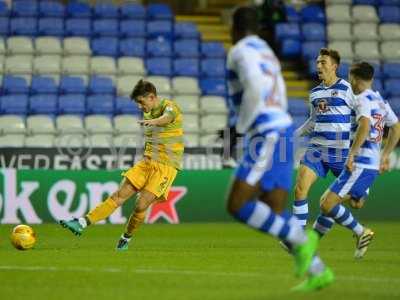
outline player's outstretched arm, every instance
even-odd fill
[[[390,127],[388,135],[387,141],[383,150],[381,158],[381,162],[380,171],[383,172],[388,170],[389,168],[389,156],[396,146],[399,141],[400,137],[400,122],[397,122],[396,124]]]
[[[171,114],[167,113],[164,114],[158,118],[147,120],[139,120],[138,123],[144,126],[164,126],[172,122],[174,118]]]

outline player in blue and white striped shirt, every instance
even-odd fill
[[[388,168],[389,156],[400,139],[400,124],[398,119],[387,102],[383,100],[379,93],[371,90],[374,71],[373,67],[365,62],[352,64],[349,77],[353,90],[356,95],[356,119],[352,128],[355,132],[344,169],[336,180],[331,186],[321,201],[321,209],[324,216],[332,218],[338,223],[352,230],[357,238],[355,258],[362,258],[365,254],[374,234],[372,230],[360,224],[352,215],[348,208],[344,207],[341,203],[350,199],[352,206],[360,209],[368,190],[379,173],[379,168],[383,171]],[[318,218],[314,228],[322,236],[332,227],[333,223],[327,223]],[[388,139],[381,156],[380,151],[384,125],[390,127]]]
[[[322,80],[321,84],[311,90],[310,97],[310,117],[296,132],[297,137],[306,135],[311,138],[306,152],[300,164],[298,171],[295,188],[295,199],[293,207],[293,213],[298,218],[301,225],[305,226],[308,218],[308,203],[307,199],[310,188],[314,184],[318,177],[325,177],[330,170],[336,177],[340,174],[347,156],[350,143],[351,120],[355,104],[354,96],[350,84],[344,80],[337,77],[336,72],[340,63],[340,56],[338,52],[332,49],[322,48],[316,61],[319,79]]]

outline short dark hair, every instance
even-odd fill
[[[373,79],[374,73],[374,69],[372,65],[367,62],[362,61],[362,62],[353,63],[350,69],[350,73],[354,76],[362,80],[369,81]]]
[[[243,6],[238,8],[234,11],[232,19],[233,21],[232,27],[234,31],[245,32],[247,31],[256,33],[258,30],[259,25],[257,12],[254,8],[246,6]]]
[[[339,52],[337,50],[326,48],[321,48],[319,54],[320,55],[324,55],[328,56],[338,65],[340,64],[340,60],[341,60]]]
[[[151,82],[141,79],[136,83],[136,84],[131,93],[130,98],[135,101],[137,101],[137,98],[140,97],[146,96],[151,93],[152,93],[156,96],[157,96],[157,92],[155,87]]]

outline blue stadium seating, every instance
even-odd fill
[[[62,3],[55,1],[47,1],[43,0],[39,2],[39,15],[43,17],[64,17],[65,15],[65,11],[66,11],[65,7]]]
[[[141,112],[135,103],[133,103],[133,101],[127,97],[117,97],[115,100],[115,114],[134,114],[139,115]]]
[[[146,40],[144,39],[138,38],[134,39],[130,38],[129,39],[125,39],[121,40],[119,45],[120,51],[121,56],[129,56],[144,57],[146,53],[145,52],[145,48]]]
[[[199,63],[198,59],[194,58],[182,58],[180,59],[175,59],[173,62],[173,71],[175,76],[190,76],[195,77],[199,76]]]
[[[57,94],[58,92],[58,86],[53,78],[49,77],[39,76],[35,76],[32,78],[31,85],[31,93],[34,94]]]
[[[299,24],[293,23],[278,23],[275,27],[275,36],[278,41],[282,40],[286,38],[295,39],[299,39],[299,41],[301,37]]]
[[[302,54],[303,58],[307,61],[314,59],[316,59],[319,53],[319,50],[324,47],[325,47],[325,43],[323,42],[304,42],[302,45]]]
[[[2,87],[3,93],[4,94],[28,94],[29,92],[29,86],[25,78],[16,76],[6,75],[3,79]]]
[[[92,94],[115,94],[115,88],[114,86],[111,78],[102,76],[92,76],[89,82],[88,89],[89,93]]]
[[[377,6],[382,1],[378,0],[353,0],[353,4],[360,5],[368,5]]]
[[[308,117],[309,113],[309,108],[305,101],[302,99],[290,99],[292,100],[288,101],[288,109],[289,113],[293,116],[299,116]]]
[[[96,3],[93,9],[94,17],[97,18],[118,18],[119,16],[119,12],[118,7],[114,5],[111,3]]]
[[[75,114],[82,115],[86,113],[86,102],[85,95],[81,94],[67,94],[65,95],[61,95],[59,98],[58,103],[59,107],[58,110],[60,114]]]
[[[88,4],[81,2],[69,2],[66,7],[68,16],[76,18],[90,18],[92,17],[92,13],[91,8]]]
[[[26,115],[28,111],[28,96],[24,94],[18,95],[13,94],[15,95],[2,96],[1,99],[1,112],[4,114],[9,114]]]
[[[281,43],[281,55],[286,58],[293,58],[298,57],[301,53],[301,43],[299,40],[293,39],[284,39]]]
[[[37,33],[37,19],[35,18],[19,17],[21,18],[12,18],[10,22],[10,31],[11,35],[20,35],[35,36]]]
[[[303,23],[308,22],[314,22],[325,23],[326,19],[325,14],[323,7],[316,5],[311,4],[306,6],[302,8],[300,12],[302,21]]]
[[[393,97],[388,100],[390,105],[392,109],[398,117],[399,115],[400,117],[400,97]]]
[[[212,58],[213,57],[225,57],[225,50],[223,44],[219,42],[202,42],[201,45],[201,53],[203,56]]]
[[[400,1],[398,0],[376,0],[379,1],[380,6],[381,5],[395,5],[399,6],[400,5]]]
[[[117,20],[115,19],[97,19],[99,20],[94,20],[92,26],[93,27],[92,32],[93,35],[102,36],[118,36],[119,34],[119,25]]]
[[[7,36],[9,32],[9,18],[7,17],[0,17],[0,35],[5,36]]]
[[[383,85],[382,80],[378,79],[374,79],[373,81],[372,88],[373,90],[378,91],[380,92],[383,97],[385,93],[385,91]]]
[[[169,58],[160,58],[156,57],[158,58],[150,58],[146,60],[146,66],[148,73],[148,75],[154,75],[171,76],[172,74],[172,66],[171,59]]]
[[[174,41],[174,55],[177,57],[194,57],[194,58],[199,56],[199,41],[196,39],[183,39],[179,40]]]
[[[53,95],[45,94],[36,94],[38,95],[34,95],[29,98],[29,114],[45,114],[56,115],[58,112],[58,105],[57,96]]]
[[[126,37],[145,37],[146,35],[146,25],[145,21],[141,20],[122,20],[120,23],[120,32],[121,36]]]
[[[94,95],[87,97],[87,108],[86,112],[89,114],[98,114],[113,115],[114,113],[114,96],[105,94],[103,95]]]
[[[149,4],[147,7],[147,18],[151,20],[154,19],[172,20],[173,16],[172,12],[169,6],[165,4]]]
[[[148,38],[156,38],[161,36],[162,37],[172,39],[173,37],[173,33],[172,22],[168,21],[151,21],[147,22],[147,34]]]
[[[305,23],[303,24],[302,25],[302,31],[303,39],[307,41],[324,41],[326,38],[325,31],[325,27],[323,24],[319,23]]]
[[[188,39],[199,39],[200,35],[200,34],[195,24],[191,22],[176,22],[174,26],[174,32],[175,38]]]
[[[36,1],[28,0],[13,0],[12,3],[11,11],[13,16],[20,17],[36,17],[38,13],[38,5]]]
[[[215,95],[226,96],[227,91],[226,88],[226,83],[224,79],[220,79],[209,78],[200,80],[200,87],[202,91],[202,94],[207,95]]]
[[[385,77],[390,78],[400,78],[400,63],[398,62],[389,62],[383,64],[383,73]]]
[[[400,21],[400,7],[394,6],[379,6],[378,10],[379,14],[380,21],[383,23],[399,23]]]
[[[369,63],[373,66],[374,70],[374,78],[382,78],[383,76],[381,65],[382,64],[371,62]]]
[[[386,79],[384,83],[385,91],[388,97],[389,96],[400,96],[400,79]]]
[[[350,63],[345,62],[341,62],[338,69],[337,73],[338,77],[342,78],[346,80],[347,80],[349,71],[350,69]]]
[[[91,36],[92,31],[91,30],[91,20],[88,18],[69,18],[71,19],[66,19],[65,24],[65,34],[71,36]]]
[[[102,38],[98,38],[92,39],[91,45],[92,53],[95,55],[114,56],[118,56],[119,52],[118,46],[119,40],[118,38],[112,37],[100,37]]]
[[[293,22],[295,23],[300,22],[300,15],[294,7],[289,5],[285,5],[285,9],[286,17],[288,22]]]
[[[74,76],[63,76],[60,80],[59,88],[59,92],[62,94],[85,94],[87,90],[85,83],[83,78]]]
[[[1,1],[0,4],[0,17],[2,17],[9,16],[10,12],[10,10],[8,8],[7,4],[3,1]]]
[[[147,40],[146,48],[147,50],[147,55],[150,56],[171,56],[172,54],[172,50],[171,41],[168,39],[160,38],[156,38],[158,39],[151,39]]]
[[[308,74],[312,77],[317,77],[317,69],[316,64],[314,59],[312,59],[307,61],[308,63],[307,62]]]
[[[145,9],[141,4],[135,3],[124,3],[120,6],[120,10],[121,16],[122,18],[133,19],[145,19],[146,17],[146,13]]]
[[[64,35],[64,20],[61,18],[41,18],[39,19],[38,28],[38,33],[39,35],[48,36],[58,36],[60,37]]]
[[[203,59],[201,62],[201,76],[204,77],[215,77],[224,78],[226,73],[225,64],[225,60],[223,59],[218,59],[213,58],[209,59]]]

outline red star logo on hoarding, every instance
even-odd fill
[[[167,200],[163,202],[157,203],[152,205],[146,217],[146,223],[150,224],[155,223],[158,219],[163,218],[169,223],[175,224],[179,224],[179,217],[175,205],[178,201],[182,199],[187,192],[187,187],[171,187]]]

